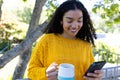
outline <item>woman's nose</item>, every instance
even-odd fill
[[[76,22],[75,21],[72,25],[73,29],[74,28],[78,27],[78,23]]]

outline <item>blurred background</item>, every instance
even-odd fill
[[[31,16],[33,16],[35,7],[38,0],[0,0],[0,59],[2,59],[2,56],[6,54],[4,53],[9,53],[9,55],[11,55],[15,57],[9,59],[7,63],[5,63],[4,67],[2,66],[1,68],[2,62],[0,62],[0,80],[14,80],[17,78],[27,78],[26,74],[27,72],[26,70],[27,66],[27,60],[25,64],[26,64],[26,66],[20,66],[21,64],[19,63],[23,63],[25,58],[21,58],[21,55],[19,55],[14,56],[14,54],[10,53],[11,50],[15,48],[16,46],[21,44],[23,41],[27,39],[27,37],[32,31],[29,30],[33,21],[34,18]],[[80,0],[85,6],[89,12],[95,28],[96,30],[98,39],[96,41],[95,39],[96,46],[97,47],[93,48],[93,51],[96,61],[105,60],[106,60],[108,64],[104,67],[108,67],[119,66],[120,62],[120,0]],[[49,21],[53,13],[57,7],[58,6],[65,0],[43,0],[45,4],[43,4],[42,9],[39,15],[41,16],[37,16],[39,20],[38,20],[37,24],[32,24],[33,28],[35,28],[34,26],[41,24],[42,24],[46,21]],[[30,50],[33,49],[35,44],[37,40],[34,40],[31,44],[32,48],[30,48]],[[24,57],[25,56],[24,51],[22,57]],[[21,67],[23,68],[18,68],[21,70],[17,70],[19,69],[16,67]],[[19,76],[19,74],[20,73],[23,75]],[[23,72],[21,71],[22,69],[23,71]],[[30,54],[25,54],[28,55]],[[14,74],[14,79],[13,77]]]

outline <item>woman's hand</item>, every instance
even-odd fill
[[[86,76],[83,77],[87,80],[101,80],[102,78],[103,71],[101,70],[95,70],[95,72],[93,73],[88,73],[87,76]],[[86,77],[88,76],[92,76],[90,77]]]
[[[51,64],[50,65],[46,70],[46,76],[48,79],[49,80],[57,80],[57,76],[58,72],[57,70],[58,66],[59,65],[54,62]]]

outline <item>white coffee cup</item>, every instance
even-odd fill
[[[67,63],[64,63],[60,64],[58,71],[58,80],[74,80],[74,65],[72,64]]]

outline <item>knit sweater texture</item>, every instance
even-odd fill
[[[28,78],[32,79],[33,80],[47,80],[46,75],[46,70],[49,65],[54,62],[56,62],[58,64],[65,63],[69,63],[74,65],[75,67],[75,80],[84,80],[83,77],[83,76],[85,72],[88,68],[93,61],[94,63],[94,56],[93,56],[91,44],[83,40],[79,39],[70,39],[62,37],[60,34],[56,35],[52,33],[48,33],[50,34],[43,34],[40,38],[32,53],[29,64],[28,69]]]

